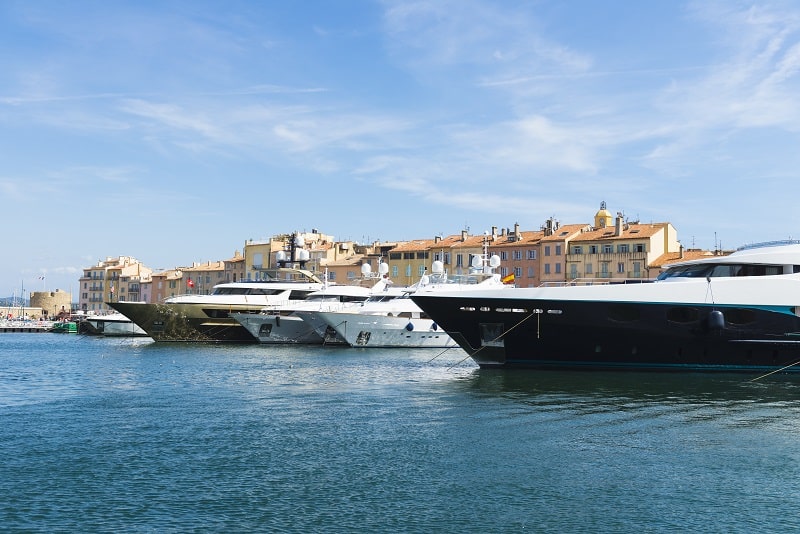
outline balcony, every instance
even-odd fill
[[[600,252],[602,253],[588,254],[566,254],[566,262],[588,262],[592,263],[603,262],[615,262],[640,261],[647,262],[647,252]]]

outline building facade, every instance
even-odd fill
[[[116,301],[143,301],[142,285],[149,283],[152,270],[134,258],[127,256],[120,256],[115,258],[107,257],[105,261],[100,261],[94,266],[83,269],[83,275],[79,280],[80,290],[78,304],[79,309],[85,312],[106,313],[112,310],[106,303]]]
[[[582,281],[642,280],[655,278],[660,270],[656,265],[656,260],[665,254],[678,252],[680,248],[675,228],[668,222],[652,223],[626,222],[620,212],[613,218],[603,203],[595,218],[594,227],[571,239],[566,260],[567,267],[566,280],[572,283]]]

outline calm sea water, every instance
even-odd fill
[[[459,350],[395,350],[158,344],[142,339],[108,339],[56,334],[0,334],[0,529],[34,531],[474,532],[655,531],[772,532],[800,529],[800,377],[773,376],[751,383],[746,376],[479,371]]]

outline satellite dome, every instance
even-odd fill
[[[441,274],[444,270],[443,266],[443,262],[439,260],[437,260],[433,262],[432,267],[432,272],[436,274]]]
[[[361,270],[362,276],[368,276],[371,272],[371,266],[369,263],[365,263],[361,265]]]

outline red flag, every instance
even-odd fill
[[[194,283],[192,279],[190,277],[187,282],[187,286],[190,288],[192,288],[194,287]]]

